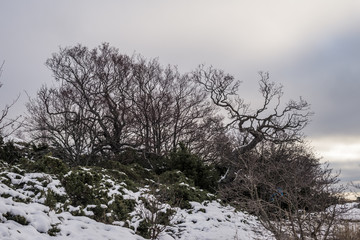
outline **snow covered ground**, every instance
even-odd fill
[[[202,203],[192,202],[193,209],[191,215],[188,211],[182,210],[178,211],[174,220],[180,222],[173,227],[178,230],[181,234],[179,238],[184,240],[189,239],[242,239],[246,240],[249,239],[272,239],[270,232],[266,231],[256,219],[255,217],[241,212],[236,212],[235,209],[229,206],[222,206],[216,201]]]
[[[102,176],[101,188],[105,183],[110,187],[106,189],[108,198],[112,199],[108,203],[98,205],[105,209],[109,208],[116,195],[121,195],[122,199],[132,199],[135,203],[134,211],[129,214],[130,219],[119,221],[115,220],[110,224],[94,221],[94,205],[80,206],[72,206],[69,201],[57,202],[55,207],[50,207],[46,194],[50,191],[60,197],[68,198],[68,195],[56,175],[41,173],[27,173],[15,167],[10,167],[3,163],[0,167],[0,240],[20,239],[24,240],[61,239],[92,239],[97,240],[106,239],[114,239],[139,240],[144,238],[136,233],[140,223],[144,218],[144,206],[143,198],[150,198],[149,190],[146,186],[132,190],[128,189],[125,182],[117,181],[104,174]],[[216,201],[205,201],[201,202],[190,202],[192,207],[188,209],[173,208],[176,212],[171,218],[171,223],[160,235],[159,240],[235,240],[274,239],[271,233],[265,229],[254,216],[236,210],[230,206],[225,206]],[[342,206],[349,210],[341,216],[342,219],[360,221],[360,210],[357,203],[350,203]],[[171,207],[167,204],[163,204],[164,209]],[[89,170],[83,167],[83,171]],[[112,214],[108,210],[107,214]]]
[[[15,216],[23,216],[29,225],[23,225],[12,220],[8,220],[1,215],[0,236],[1,239],[84,239],[120,239],[139,240],[144,238],[135,234],[133,230],[124,227],[100,223],[88,217],[82,216],[74,216],[68,212],[56,213],[52,210],[50,211],[48,207],[38,203],[29,203],[27,204],[13,201],[12,198],[0,198],[0,214],[12,213]],[[179,237],[177,239],[256,239],[270,239],[270,234],[264,231],[254,217],[238,212],[236,213],[231,207],[222,207],[219,203],[213,202],[205,205],[193,202],[194,209],[192,215],[184,210],[180,210],[173,219],[180,222],[171,228]],[[49,236],[48,232],[53,226],[60,230],[55,237]],[[175,238],[167,234],[163,234],[160,239],[169,240]],[[2,183],[0,187],[2,194],[4,187]]]
[[[0,239],[32,239],[71,239],[92,239],[96,240],[101,239],[120,239],[139,240],[144,238],[137,235],[135,235],[133,231],[127,228],[111,225],[104,224],[83,216],[74,216],[67,212],[57,214],[53,211],[49,211],[49,208],[41,204],[35,203],[31,203],[27,204],[14,202],[9,197],[8,199],[0,198],[0,213],[10,213],[19,216],[23,216],[29,224],[27,225],[23,225],[12,220],[8,220],[3,217],[1,217],[2,224],[0,226]],[[60,231],[55,237],[51,237],[47,232],[53,227],[58,228]]]
[[[139,240],[144,238],[136,234],[134,230],[116,224],[124,225],[120,221],[113,224],[105,224],[91,219],[92,214],[90,205],[83,211],[89,216],[75,216],[70,212],[78,207],[70,206],[66,208],[59,206],[54,210],[44,204],[46,200],[44,194],[49,189],[59,195],[66,195],[65,189],[61,185],[60,181],[53,175],[42,173],[29,173],[21,174],[3,170],[0,179],[0,239],[21,239],[25,240],[44,239],[115,239]],[[172,225],[168,227],[160,236],[161,240],[179,239],[183,240],[200,239],[239,239],[243,240],[264,239],[272,239],[270,233],[264,229],[254,216],[239,212],[229,206],[224,206],[216,201],[206,201],[202,203],[191,202],[192,209],[178,209],[171,221]],[[142,203],[140,197],[147,189],[140,189],[137,193],[129,190],[124,191],[124,184],[113,183],[112,189],[123,189],[115,193],[122,194],[127,198],[136,199],[136,209],[140,208]],[[140,217],[134,211],[134,217],[129,226],[135,226]]]

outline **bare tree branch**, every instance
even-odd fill
[[[309,110],[309,104],[301,98],[297,101],[291,100],[281,109],[282,86],[269,81],[269,74],[260,72],[259,90],[262,96],[263,102],[260,108],[256,110],[251,110],[249,105],[242,99],[238,95],[239,81],[235,81],[234,77],[214,68],[205,69],[202,65],[200,68],[193,72],[193,79],[203,86],[205,91],[210,93],[210,97],[215,105],[226,110],[231,121],[227,126],[234,126],[244,138],[244,145],[240,147],[239,152],[243,154],[255,148],[257,144],[264,140],[271,141],[276,143],[297,141],[301,139],[301,130],[309,123],[309,118],[312,114]]]
[[[10,104],[6,104],[2,110],[1,109],[0,118],[0,137],[6,137],[11,135],[12,134],[22,126],[22,122],[18,120],[22,117],[18,116],[13,119],[6,118],[8,117],[9,111],[14,105],[18,100],[20,96],[20,94],[19,94],[16,99],[13,100]],[[0,67],[0,78],[1,76],[3,71],[3,67],[5,62],[4,60]],[[3,85],[0,81],[0,89]],[[6,128],[8,131],[4,132]]]
[[[322,165],[306,148],[306,146],[292,143],[284,143],[280,145],[269,143],[260,143],[255,150],[242,155],[235,161],[237,172],[232,182],[220,186],[220,193],[223,199],[228,201],[240,208],[258,216],[264,227],[273,232],[277,239],[327,239],[339,216],[344,210],[335,206],[338,202],[338,194],[342,191],[333,187],[339,180],[326,165]]]

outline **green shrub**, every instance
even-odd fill
[[[119,195],[116,195],[114,200],[112,204],[108,207],[112,210],[112,216],[113,216],[115,220],[121,221],[125,221],[129,216],[128,214],[133,211],[135,207],[136,201],[132,199],[123,199],[123,197]]]
[[[159,224],[166,226],[168,226],[172,223],[170,222],[172,217],[176,214],[176,211],[172,209],[168,209],[164,212],[158,212],[158,216],[157,217],[159,220]]]
[[[35,144],[25,144],[25,148],[23,149],[27,150],[27,156],[28,158],[33,160],[36,161],[41,158],[48,155],[52,155],[52,153],[55,149],[50,148],[49,145],[48,145],[44,143],[41,143],[37,145]]]
[[[187,177],[184,173],[179,170],[174,170],[165,172],[159,176],[159,182],[164,185],[160,189],[160,194],[166,197],[166,202],[173,206],[179,206],[187,209],[191,208],[191,204],[188,202],[193,201],[202,202],[206,200],[211,200],[215,198],[208,194],[208,191],[199,189],[200,188],[195,187],[193,180]]]
[[[179,204],[180,208],[190,209],[191,207],[190,201],[202,202],[203,201],[209,199],[209,198],[206,193],[207,192],[201,192],[200,190],[196,189],[189,188],[188,186],[184,185],[177,184],[172,186],[171,186],[169,190],[172,193],[169,195],[172,195],[174,200],[173,201],[174,204]]]
[[[133,175],[131,174],[136,174],[138,178],[139,179],[134,179],[130,177],[130,179],[143,183],[146,183],[148,178],[153,180],[157,177],[155,177],[155,173],[151,170],[143,167],[141,165],[134,163],[136,164],[133,164],[126,166],[128,170],[125,173],[129,176]]]
[[[0,171],[2,171],[8,168],[9,167],[7,162],[3,161],[5,160],[0,159]]]
[[[99,222],[107,223],[110,223],[109,219],[110,218],[106,216],[107,211],[107,207],[105,208],[102,207],[100,202],[99,200],[95,200],[96,205],[94,206],[96,207],[91,208],[91,210],[94,214],[93,219]]]
[[[55,225],[51,225],[53,226],[48,230],[48,235],[51,236],[56,236],[61,230],[57,227],[56,223]]]
[[[191,207],[190,201],[202,202],[206,200],[213,200],[215,199],[214,195],[210,195],[208,191],[202,190],[187,183],[183,181],[177,182],[160,187],[157,195],[160,195],[164,202],[168,203],[172,206],[177,206],[184,209],[190,209]]]
[[[217,171],[213,166],[209,165],[205,165],[203,161],[197,156],[193,154],[182,144],[180,144],[180,148],[177,151],[170,154],[169,165],[170,170],[179,170],[184,173],[185,176],[193,180],[194,184],[199,187],[208,191],[213,192],[217,191],[219,177]]]
[[[26,218],[20,215],[15,215],[9,212],[6,213],[2,215],[8,220],[12,220],[22,225],[28,225],[29,223],[26,219]]]
[[[55,196],[54,192],[49,189],[47,191],[45,200],[44,205],[48,206],[50,209],[54,209],[56,206],[57,200]]]
[[[13,164],[17,163],[18,161],[22,156],[22,151],[18,148],[15,146],[14,142],[11,141],[4,143],[3,139],[0,135],[0,159],[3,160],[8,163]]]
[[[35,164],[35,170],[50,174],[58,174],[63,175],[67,173],[69,171],[69,167],[60,159],[49,156],[45,156],[36,161]]]
[[[142,220],[139,224],[136,230],[136,234],[137,234],[145,238],[149,239],[151,236],[151,234],[150,229],[151,225],[148,221],[144,220]]]
[[[115,178],[119,180],[127,180],[129,179],[135,182],[140,183],[145,183],[146,179],[150,179],[154,180],[156,178],[154,172],[150,170],[143,167],[136,163],[128,165],[125,165],[119,162],[111,160],[107,161],[104,161],[97,164],[97,166],[104,168],[108,170],[107,173]]]
[[[78,169],[71,172],[70,174],[66,175],[62,181],[62,183],[73,205],[77,206],[80,205],[86,206],[86,205],[95,203],[95,199],[102,199],[105,195],[100,188],[101,175],[94,171],[89,171],[81,169]]]
[[[170,185],[178,183],[184,183],[194,186],[194,181],[186,176],[185,175],[184,173],[179,170],[172,170],[164,172],[160,176],[159,174],[159,179],[160,183]]]
[[[57,194],[51,190],[49,189],[48,189],[45,195],[45,200],[44,205],[48,206],[51,209],[55,209],[57,203],[65,203],[67,199],[66,195],[61,195]]]
[[[166,170],[167,166],[167,160],[165,156],[161,156],[157,154],[153,153],[146,153],[134,150],[135,149],[128,149],[118,154],[114,157],[112,158],[113,160],[122,164],[128,165],[133,164],[137,164],[146,169],[151,169],[157,174],[161,173]]]
[[[147,169],[151,169],[153,171],[157,174],[160,174],[167,170],[168,170],[169,166],[167,165],[169,164],[168,159],[166,156],[161,156],[157,154],[151,153],[146,153],[148,154],[143,154],[141,158],[139,159],[137,163],[141,166]]]
[[[128,149],[118,154],[114,157],[113,156],[113,161],[118,162],[122,164],[129,165],[127,164],[139,163],[141,160],[141,155],[134,149]]]
[[[175,210],[168,208],[164,212],[164,203],[168,203],[167,199],[168,193],[167,188],[161,185],[155,184],[150,187],[148,192],[151,196],[143,196],[139,199],[145,204],[138,214],[143,218],[142,225],[138,230],[142,236],[153,239],[158,239],[159,235],[165,230],[167,226],[169,226],[172,218],[176,212]]]
[[[51,156],[43,156],[36,160],[37,161],[30,160],[27,158],[21,158],[19,162],[22,169],[24,169],[29,172],[41,172],[49,174],[54,174],[60,177],[60,178],[69,171],[69,168],[61,159],[55,158]]]
[[[35,161],[31,160],[30,160],[26,157],[24,157],[19,159],[19,167],[27,172],[32,172],[36,171],[36,166]]]

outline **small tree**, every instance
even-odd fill
[[[332,171],[326,165],[322,165],[316,157],[302,144],[285,143],[280,145],[276,145],[272,143],[262,143],[254,150],[242,155],[238,155],[237,170],[231,183],[221,186],[220,191],[223,198],[243,209],[258,216],[264,227],[272,231],[277,239],[289,239],[289,236],[294,239],[328,239],[332,228],[336,222],[336,218],[339,214],[341,209],[334,207],[338,200],[334,186],[338,181],[337,176],[332,174]]]
[[[94,121],[91,121],[89,114],[84,109],[82,104],[73,104],[72,99],[76,98],[79,103],[83,102],[81,96],[74,96],[75,92],[71,86],[63,86],[58,89],[50,88],[43,86],[38,92],[38,99],[31,99],[27,106],[28,111],[31,115],[31,118],[28,118],[28,122],[32,127],[32,136],[34,140],[39,140],[43,142],[52,144],[59,155],[74,164],[80,163],[83,154],[95,152],[94,147],[94,141],[93,134],[90,127],[94,125]]]
[[[70,48],[64,48],[47,60],[46,64],[54,75],[57,85],[49,88],[45,86],[38,91],[37,98],[31,100],[27,105],[30,116],[28,120],[30,124],[30,129],[38,138],[48,141],[64,154],[68,160],[78,165],[84,155],[93,158],[99,155],[106,156],[119,154],[126,149],[138,146],[134,133],[133,117],[129,110],[131,103],[125,96],[125,92],[131,91],[133,58],[119,54],[117,49],[111,47],[106,43],[92,50],[80,45]]]
[[[166,187],[155,183],[150,186],[150,190],[143,194],[141,201],[137,209],[137,213],[142,220],[137,230],[141,235],[147,238],[154,240],[159,239],[161,235],[171,224],[171,220],[174,218],[175,214],[174,206],[170,206],[166,201],[169,197],[169,192]]]
[[[184,144],[180,143],[178,149],[170,154],[169,160],[170,170],[178,170],[182,172],[186,177],[194,181],[195,186],[213,193],[217,191],[218,178],[218,174],[213,165],[209,165],[205,164],[203,160],[198,156],[192,153],[186,148]]]

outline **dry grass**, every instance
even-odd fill
[[[358,222],[351,222],[347,221],[342,224],[338,226],[334,229],[334,240],[360,240],[360,223]]]

